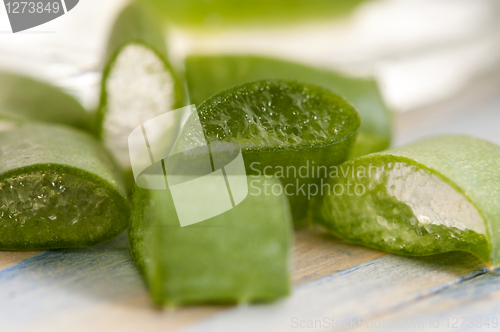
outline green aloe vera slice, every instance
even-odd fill
[[[16,129],[0,133],[0,146],[2,152],[0,158],[0,250],[37,250],[58,248],[90,246],[104,242],[123,232],[127,226],[130,213],[123,182],[112,160],[96,139],[86,133],[63,126],[39,124],[25,124]]]
[[[390,146],[392,134],[392,115],[385,105],[375,81],[371,79],[361,79],[349,78],[337,73],[277,59],[256,56],[238,55],[220,55],[212,56],[194,55],[186,58],[185,63],[186,79],[191,102],[198,105],[213,94],[239,84],[262,79],[290,79],[317,85],[331,90],[351,102],[360,115],[362,121],[358,133],[357,140],[350,154],[350,158],[384,150]]]
[[[133,3],[125,8],[119,15],[114,24],[108,43],[101,89],[101,99],[97,117],[97,124],[98,132],[105,145],[109,149],[125,172],[130,172],[130,163],[128,147],[128,136],[137,127],[157,116],[180,107],[184,104],[183,84],[179,80],[169,63],[161,25],[156,21],[156,16],[139,4]]]
[[[31,78],[11,73],[4,72],[0,72],[0,121],[4,124],[9,124],[13,125],[28,121],[56,123],[69,125],[89,132],[93,132],[93,115],[85,110],[77,100],[54,86]]]
[[[272,1],[258,0],[251,1],[247,0],[234,1],[230,0],[214,0],[210,1],[198,0],[186,0],[182,1],[170,0],[142,0],[150,4],[170,22],[184,26],[205,28],[218,28],[230,26],[253,25],[273,25],[285,23],[295,23],[306,20],[328,19],[348,13],[361,3],[368,0],[310,0],[306,1],[296,0],[276,0]]]
[[[452,135],[429,139],[407,146],[358,158],[341,165],[337,176],[332,172],[330,183],[332,190],[312,210],[317,222],[339,237],[357,243],[399,254],[414,255],[428,255],[452,251],[466,251],[474,254],[495,268],[500,266],[500,204],[498,199],[500,172],[500,147],[482,140],[465,136]]]
[[[152,299],[157,305],[172,307],[189,304],[214,303],[237,303],[268,302],[290,294],[290,274],[292,231],[290,212],[286,198],[281,194],[266,193],[264,186],[280,185],[276,179],[261,177],[247,177],[251,188],[246,198],[237,206],[219,215],[192,225],[181,228],[170,190],[146,190],[135,185],[132,201],[131,225],[128,230],[130,249],[135,263],[148,286]],[[211,190],[206,187],[200,187],[199,190]]]
[[[242,149],[248,175],[274,175],[282,181],[285,187],[291,204],[294,223],[300,226],[305,220],[310,197],[320,192],[319,186],[325,174],[317,171],[319,166],[326,167],[339,164],[346,160],[349,152],[356,138],[355,134],[360,124],[359,116],[351,105],[335,94],[318,86],[283,80],[265,80],[243,84],[221,92],[208,99],[198,107],[198,113],[206,138],[213,149],[217,149],[217,143],[233,144]],[[185,149],[202,145],[196,135],[185,134],[181,136]]]

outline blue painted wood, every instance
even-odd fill
[[[144,285],[134,266],[129,253],[126,239],[123,235],[105,244],[92,248],[47,251],[0,272],[0,326],[2,330],[29,331],[93,331],[104,330],[136,331],[143,328],[149,331],[161,331],[192,326],[189,331],[285,331],[291,328],[292,318],[307,320],[334,316],[342,319],[357,316],[373,316],[389,310],[393,310],[484,272],[485,267],[473,257],[459,253],[423,258],[407,258],[390,255],[358,265],[325,278],[296,287],[292,297],[278,303],[245,307],[233,307],[207,306],[196,308],[187,308],[166,312],[159,311],[151,305]]]
[[[397,331],[400,324],[431,329],[443,331],[475,331],[480,329],[487,331],[500,331],[500,269],[453,286],[431,297],[425,298],[402,309],[387,315],[373,318],[375,320],[389,322],[383,330],[392,331]]]
[[[390,255],[378,259],[358,266],[354,268],[297,288],[292,297],[276,304],[244,307],[223,312],[185,329],[184,332],[211,331],[217,332],[224,331],[293,331],[312,323],[314,328],[331,328],[328,324],[376,316],[384,312],[393,311],[413,302],[434,294],[453,285],[486,272],[487,268],[474,257],[461,253],[453,253],[423,258],[412,258]]]
[[[57,250],[49,251],[23,261],[16,265],[0,272],[0,330],[11,329],[22,331],[27,331],[37,326],[37,320],[46,321],[50,318],[54,321],[59,317],[96,305],[107,302],[112,303],[126,300],[145,293],[145,288],[141,279],[131,260],[126,237],[122,236],[103,245],[94,248]]]

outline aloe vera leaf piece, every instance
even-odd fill
[[[145,189],[135,186],[132,198],[131,225],[128,230],[130,248],[135,264],[146,282],[153,300],[157,305],[171,307],[189,304],[216,303],[243,303],[272,301],[289,294],[291,285],[290,274],[292,232],[291,219],[288,203],[283,194],[274,195],[269,188],[280,183],[275,179],[263,177],[247,177],[250,188],[248,195],[239,205],[217,216],[189,226],[181,227],[177,215],[170,191]]]
[[[123,232],[127,226],[130,213],[124,183],[113,161],[95,138],[83,132],[65,126],[38,124],[24,124],[17,128],[0,134],[0,215],[0,250],[35,250],[90,246],[104,242]]]
[[[308,190],[311,186],[312,195],[324,175],[311,172],[321,166],[326,167],[339,164],[346,160],[349,152],[356,138],[356,132],[360,124],[359,116],[351,105],[335,94],[318,86],[283,80],[264,80],[244,84],[222,91],[203,102],[198,108],[199,117],[206,137],[213,149],[219,143],[234,144],[242,148],[247,174],[252,175],[276,175],[286,187],[292,210],[295,226],[302,226],[306,220],[310,196]],[[181,136],[187,147],[200,145],[195,136],[186,134]]]
[[[390,146],[392,134],[392,114],[384,104],[376,82],[371,79],[361,79],[349,78],[337,73],[277,59],[256,56],[238,55],[193,55],[186,58],[185,65],[186,79],[191,102],[198,105],[213,94],[239,84],[262,79],[291,79],[324,87],[338,94],[353,104],[362,119],[358,133],[357,140],[350,153],[350,158],[384,150]]]
[[[321,203],[317,204],[313,210],[317,222],[338,236],[353,242],[399,254],[416,255],[427,255],[457,250],[471,252],[495,268],[500,266],[500,205],[498,198],[500,171],[500,146],[468,136],[451,135],[429,139],[410,145],[358,158],[341,165],[344,171],[340,176],[331,179],[330,184],[337,185],[337,193],[326,195]],[[358,185],[358,193],[362,193],[362,187],[367,190],[362,195],[341,193],[341,186],[345,187],[351,183],[351,193]],[[366,177],[360,176],[364,168]],[[371,167],[371,177],[367,174]]]
[[[297,23],[297,21],[328,19],[349,13],[358,5],[368,0],[353,0],[349,1],[335,0],[310,0],[305,2],[298,0],[278,0],[272,1],[258,0],[254,1],[246,0],[235,1],[227,0],[215,0],[211,1],[195,0],[176,1],[172,0],[142,0],[155,8],[169,22],[184,26],[203,28],[217,28],[246,25],[273,25],[287,23]]]
[[[14,124],[30,121],[56,123],[69,125],[93,133],[93,115],[85,110],[77,100],[53,85],[20,75],[6,72],[0,72],[0,120],[10,122]]]
[[[136,128],[154,117],[183,106],[185,102],[185,94],[183,90],[183,85],[169,61],[164,39],[162,27],[157,20],[156,16],[143,6],[137,3],[132,3],[123,9],[115,21],[109,38],[101,87],[101,97],[99,109],[97,113],[97,123],[98,133],[105,145],[111,152],[127,175],[127,180],[132,181],[128,151],[128,136]]]

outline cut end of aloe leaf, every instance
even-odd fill
[[[168,59],[162,25],[158,21],[156,15],[140,2],[132,2],[122,10],[116,19],[109,38],[105,60],[105,69],[103,74],[100,105],[97,119],[98,134],[103,140],[105,145],[119,163],[126,175],[132,174],[128,147],[128,137],[134,130],[155,117],[182,107],[185,101],[183,87]],[[175,134],[180,124],[180,118],[173,126]],[[132,176],[128,176],[127,180],[133,182]]]
[[[337,181],[332,189],[341,195],[332,194],[328,197],[322,210],[325,220],[322,224],[344,238],[373,247],[396,253],[414,255],[428,255],[457,250],[469,251],[484,259],[488,260],[488,249],[484,219],[470,201],[454,188],[438,176],[425,169],[399,161],[384,163],[371,163],[365,167],[372,168],[372,174],[366,178],[350,177]],[[358,166],[354,163],[340,166],[346,172],[350,172]],[[347,192],[349,184],[352,192]],[[358,169],[365,169],[364,165]]]
[[[0,183],[0,239],[0,248],[17,250],[24,249],[42,249],[87,246],[99,243],[117,234],[114,223],[117,220],[127,220],[127,215],[122,206],[118,206],[108,191],[97,184],[81,177],[59,169],[53,169],[49,168],[45,170],[29,170],[2,179]]]
[[[204,102],[199,108],[199,114],[207,139],[211,142],[219,141],[235,143],[245,149],[281,149],[327,145],[333,142],[340,141],[353,134],[360,125],[359,117],[350,105],[341,98],[334,94],[317,86],[284,80],[264,80],[241,85],[218,94]]]
[[[314,205],[311,213],[317,222],[341,238],[357,243],[399,254],[414,255],[428,255],[454,251],[467,251],[496,266],[498,261],[496,250],[498,239],[490,232],[498,222],[496,218],[498,206],[485,204],[484,192],[496,192],[497,185],[487,179],[493,175],[485,167],[498,174],[492,154],[500,154],[500,148],[486,142],[462,136],[452,136],[432,139],[402,148],[358,158],[340,165],[338,173],[329,180],[331,189],[321,202]]]
[[[222,149],[229,144],[242,149],[247,175],[276,175],[286,187],[291,204],[293,217],[296,224],[302,223],[306,216],[310,196],[302,189],[311,185],[316,186],[320,179],[318,175],[298,176],[299,169],[315,167],[336,165],[346,160],[351,147],[356,137],[356,132],[360,125],[359,115],[351,105],[339,96],[318,86],[287,80],[264,80],[243,84],[223,91],[209,98],[199,106],[197,114],[192,115],[187,121],[177,142],[186,150],[201,146],[206,138],[212,149]],[[193,134],[190,123],[195,122],[197,115],[203,128],[204,135]]]
[[[376,82],[371,79],[363,79],[348,77],[325,69],[312,67],[279,59],[249,55],[193,55],[186,58],[185,65],[186,80],[191,100],[194,104],[200,104],[206,99],[219,92],[237,85],[264,79],[279,79],[294,80],[319,86],[329,90],[344,98],[352,104],[361,117],[362,122],[358,132],[358,137],[349,155],[350,159],[359,156],[384,150],[389,147],[391,140],[392,115],[385,105]]]
[[[91,136],[82,132],[61,126],[30,124],[0,134],[0,143],[3,152],[0,158],[0,250],[34,250],[88,246],[98,244],[110,239],[122,232],[127,226],[130,213],[124,184],[112,160],[98,142]]]
[[[124,168],[130,168],[130,161],[128,147],[128,137],[133,130],[148,120],[172,110],[177,101],[174,90],[174,79],[165,64],[152,49],[140,44],[129,44],[122,49],[113,63],[106,79],[107,109],[103,121],[103,130],[102,137],[105,144]]]

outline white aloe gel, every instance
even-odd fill
[[[386,182],[387,192],[390,196],[393,196],[410,207],[418,221],[419,226],[434,225],[443,225],[450,228],[456,228],[462,230],[471,230],[479,234],[486,235],[486,228],[484,220],[474,205],[462,194],[438,176],[424,169],[419,168],[415,166],[409,166],[400,162],[388,164],[388,169]],[[384,226],[387,226],[382,217],[378,216],[377,221]],[[380,176],[380,172],[377,172],[376,178]],[[430,229],[426,228],[430,233]]]
[[[107,102],[107,112],[103,121],[103,140],[106,146],[113,154],[121,166],[126,169],[130,169],[130,161],[128,147],[128,137],[133,130],[148,120],[172,110],[175,103],[174,80],[169,70],[161,59],[150,49],[138,44],[129,44],[121,51],[113,64],[106,82]]]
[[[342,167],[356,167],[357,174],[352,173],[330,180],[330,184],[343,186],[353,182],[361,194],[327,194],[316,206],[315,221],[340,238],[364,245],[398,254],[423,256],[455,251],[464,251],[476,255],[492,269],[500,267],[500,206],[498,198],[500,171],[500,147],[489,142],[467,136],[450,135],[431,138],[409,145],[357,158],[342,165]]]

